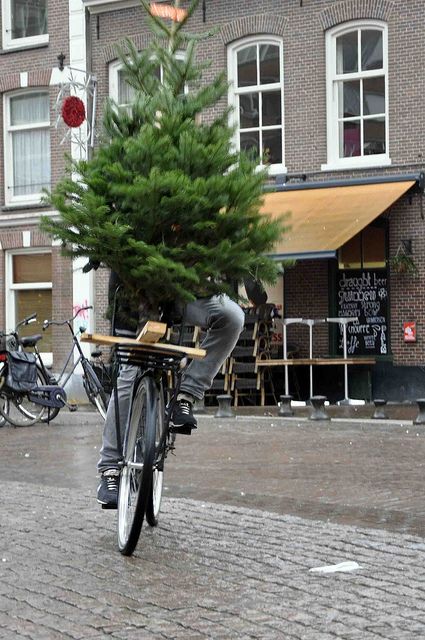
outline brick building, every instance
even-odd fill
[[[249,0],[201,0],[190,26],[194,31],[216,27],[216,32],[199,48],[199,57],[213,61],[203,78],[207,81],[224,68],[231,83],[228,100],[235,107],[236,145],[270,153],[270,191],[266,196],[264,210],[275,214],[291,210],[290,231],[276,248],[276,257],[295,259],[270,297],[283,305],[283,317],[323,320],[329,317],[355,317],[358,321],[348,325],[348,351],[353,356],[373,356],[377,362],[369,371],[353,367],[351,393],[359,397],[370,395],[402,400],[421,396],[425,377],[422,368],[425,354],[422,285],[425,274],[423,191],[424,85],[419,81],[425,55],[423,32],[425,6],[422,0],[266,0],[260,3]],[[141,50],[151,38],[139,0],[84,0],[86,22],[79,5],[62,11],[49,6],[49,24],[58,24],[36,45],[10,47],[6,21],[16,0],[3,0],[3,40],[1,86],[5,138],[0,153],[10,155],[10,100],[21,92],[45,90],[50,95],[51,123],[58,53],[64,51],[71,67],[85,65],[97,78],[97,122],[105,99],[109,95],[124,104],[131,97],[121,75],[114,46],[128,35]],[[0,269],[5,269],[15,252],[36,252],[40,246],[52,254],[52,297],[54,310],[63,315],[83,297],[76,294],[78,278],[58,252],[35,228],[40,209],[34,202],[25,205],[8,195],[7,170],[0,191],[2,211],[0,238],[4,255]],[[319,322],[313,328],[313,356],[337,356],[341,351],[341,334],[337,323]],[[87,300],[93,301],[97,315],[89,320],[100,332],[108,329],[103,317],[107,273],[101,270],[82,281]],[[341,367],[322,367],[315,390],[340,397],[342,381]],[[299,324],[288,327],[288,340],[300,356],[309,355],[308,326]],[[63,170],[58,134],[50,125],[51,181]],[[412,256],[418,270],[413,274],[398,273],[391,260],[402,253]],[[8,298],[17,293],[9,274],[4,281],[6,305],[1,308],[3,323],[12,308]],[[53,351],[60,350],[53,335]]]
[[[1,94],[0,111],[2,119],[0,153],[0,247],[1,251],[0,270],[3,303],[0,307],[0,326],[10,331],[20,319],[34,312],[38,314],[39,328],[44,318],[63,319],[70,316],[74,307],[89,298],[88,282],[79,282],[76,276],[78,265],[73,268],[69,260],[61,256],[59,247],[52,244],[52,240],[40,231],[38,226],[41,214],[54,214],[49,207],[41,203],[42,189],[51,187],[64,173],[64,151],[75,153],[68,141],[61,145],[64,132],[55,127],[56,112],[55,106],[61,82],[66,78],[68,65],[85,71],[85,11],[79,0],[68,3],[41,0],[30,3],[17,0],[5,0],[2,4],[1,22],[0,87]],[[53,352],[57,361],[62,361],[71,344],[62,329],[48,330],[41,344],[47,360],[52,360]],[[27,328],[27,333],[38,331],[32,326]],[[60,70],[65,59],[67,68]]]

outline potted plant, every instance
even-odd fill
[[[405,247],[400,244],[394,256],[390,261],[390,265],[393,271],[400,274],[407,274],[414,275],[418,273],[418,269],[416,264],[411,254],[407,253]]]

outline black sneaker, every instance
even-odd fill
[[[120,471],[116,469],[109,469],[102,472],[100,483],[97,490],[97,501],[101,504],[103,509],[117,509],[118,501],[118,494],[120,479]]]
[[[197,429],[197,421],[193,413],[191,402],[182,399],[176,402],[171,419],[171,430],[179,433],[190,434],[192,429]]]

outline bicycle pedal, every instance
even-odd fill
[[[78,407],[78,405],[76,404],[68,404],[68,408],[70,412],[73,412],[77,411]]]
[[[172,433],[186,435],[191,435],[193,428],[189,426],[183,425],[181,426],[170,426],[170,432]]]

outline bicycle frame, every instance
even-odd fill
[[[88,361],[87,357],[84,354],[77,336],[73,330],[72,323],[81,311],[92,309],[92,306],[82,308],[70,319],[61,322],[50,320],[45,320],[43,324],[43,330],[45,330],[51,325],[61,326],[66,324],[71,332],[72,338],[72,345],[65,362],[60,372],[57,376],[53,376],[48,372],[37,347],[34,349],[41,367],[46,376],[50,379],[54,380],[63,387],[65,387],[79,364]],[[67,371],[68,366],[75,352],[76,348],[78,352],[78,357],[73,364],[71,368]]]

